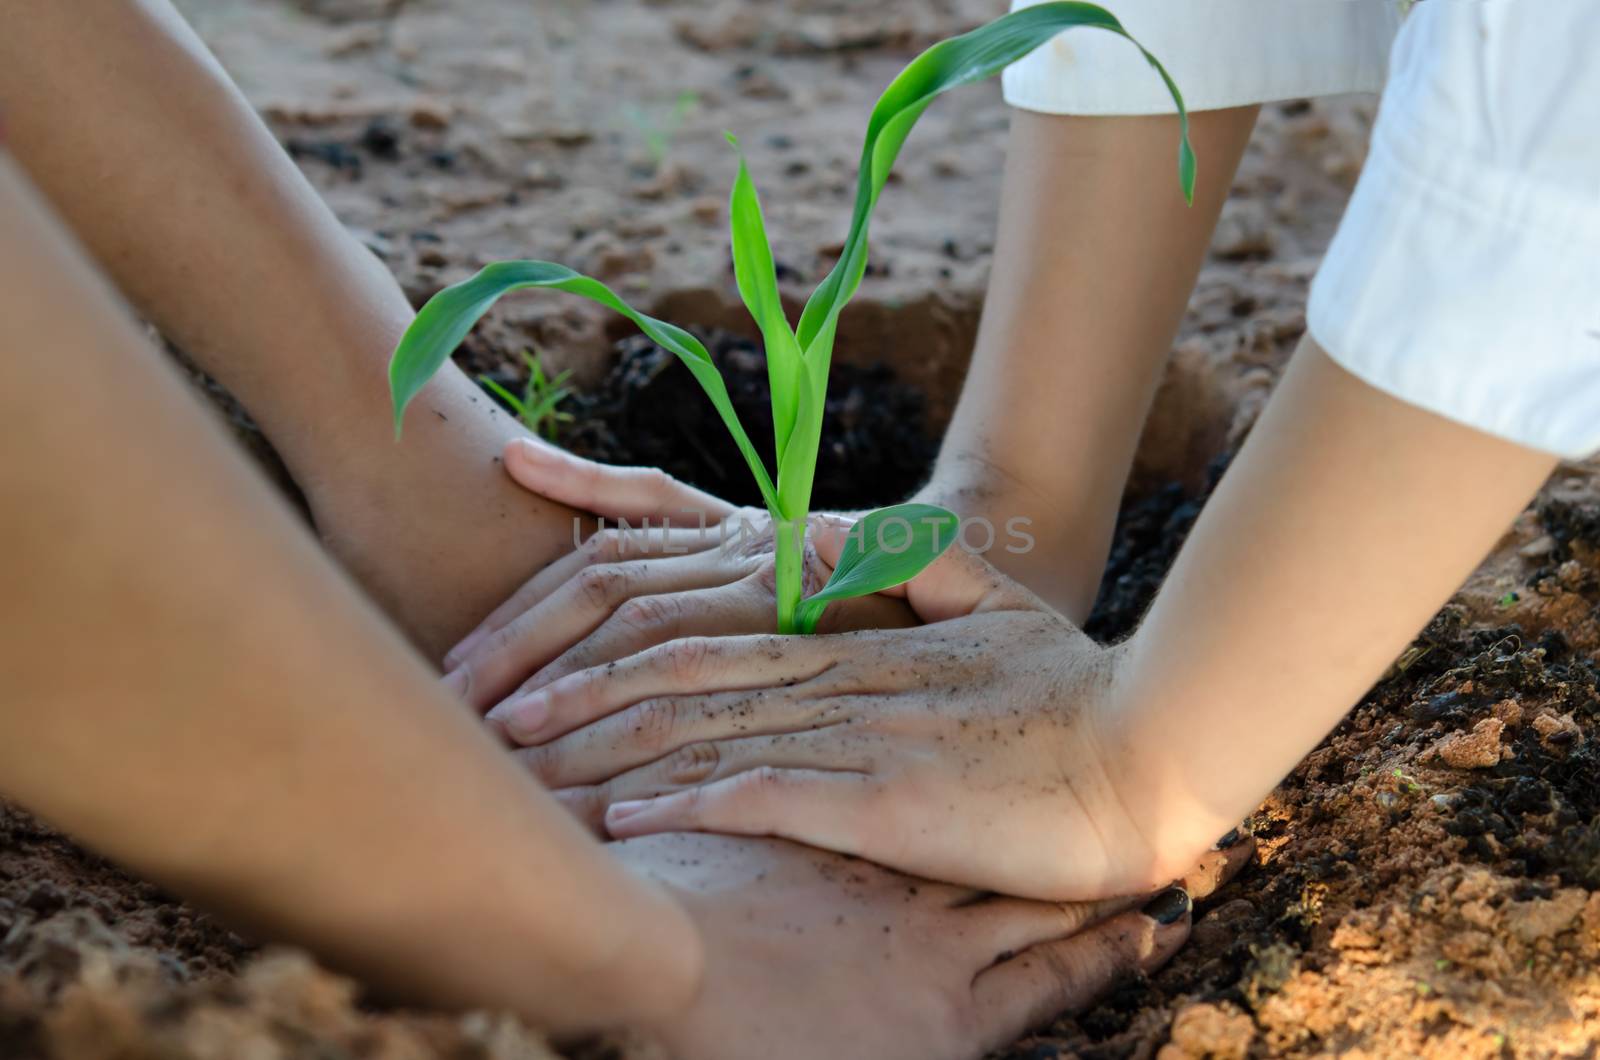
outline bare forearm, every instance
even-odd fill
[[[1157,846],[1178,860],[1248,812],[1351,708],[1488,551],[1555,465],[1554,457],[1502,441],[1403,403],[1357,380],[1306,340],[1267,409],[1205,510],[1142,627],[1121,653],[1121,698],[1125,705],[1109,754],[1128,765],[1127,783]]]
[[[1037,547],[1019,556],[998,549],[988,557],[1079,621],[1087,615],[1103,568],[1116,513],[1150,401],[1256,116],[1255,107],[1194,114],[1191,133],[1201,162],[1194,206],[1186,206],[1173,168],[1179,129],[1176,117],[1085,118],[1014,113],[994,267],[970,374],[926,497],[992,520],[1000,530],[1011,517],[1030,518]]]
[[[138,309],[243,401],[285,459],[334,551],[424,648],[439,654],[529,575],[571,544],[571,512],[517,490],[496,462],[505,443],[521,432],[450,365],[413,410],[404,445],[393,444],[385,374],[389,353],[412,317],[411,307],[386,269],[340,225],[167,0],[101,0],[66,5],[39,0],[0,0],[0,95],[17,159]]]
[[[681,1004],[693,988],[698,943],[678,907],[625,875],[434,687],[423,665],[327,563],[137,334],[4,157],[0,157],[0,554],[7,635],[0,643],[6,690],[0,710],[0,770],[5,792],[120,860],[273,936],[301,942],[388,987],[444,1003],[513,1008],[556,1029],[590,1028],[623,1019],[634,997],[643,1013]],[[72,401],[48,401],[65,363],[72,364]]]

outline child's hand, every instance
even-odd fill
[[[928,627],[801,638],[762,636],[681,639],[611,665],[564,677],[500,710],[508,729],[528,746],[518,754],[578,815],[620,837],[684,830],[783,836],[923,875],[1022,896],[1066,900],[1135,892],[1174,878],[1216,839],[1211,824],[1132,819],[1122,764],[1140,752],[1120,738],[1116,706],[1118,653],[1098,646],[1022,588],[977,558],[954,550],[903,589]]]
[[[537,574],[446,656],[447,684],[481,712],[564,674],[607,663],[682,636],[774,632],[777,626],[771,518],[763,511],[737,508],[655,470],[613,467],[578,458],[540,441],[520,440],[505,447],[504,464],[521,486],[546,498],[606,517],[613,523]],[[916,619],[901,601],[879,596],[849,601],[831,608],[823,629],[888,628],[912,624]],[[805,577],[809,589],[820,588],[832,572],[807,545]],[[616,520],[626,520],[630,529],[616,529]]]

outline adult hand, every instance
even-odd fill
[[[1205,850],[1211,839],[1186,820],[1143,821],[1131,818],[1121,763],[1138,752],[1118,735],[1118,651],[1099,646],[1027,591],[978,558],[953,550],[901,590],[928,627],[833,636],[689,638],[659,646],[614,664],[562,677],[521,700],[506,725],[526,746],[517,752],[579,817],[617,837],[682,830],[782,836],[911,872],[1022,896],[1066,900],[1136,892],[1169,880]]]
[[[679,834],[627,841],[611,847],[632,869],[657,881],[685,905],[706,942],[706,974],[697,1001],[665,1025],[647,1029],[675,1058],[736,1058],[973,1058],[1004,1044],[1061,1012],[1085,1006],[1126,973],[1154,971],[1188,936],[1190,901],[1181,887],[1136,899],[1067,905],[982,896],[966,889],[914,879],[875,866],[782,841]],[[1243,846],[1215,856],[1187,884],[1199,898],[1243,864],[1249,853]]]
[[[446,657],[446,684],[480,711],[519,697],[564,674],[612,662],[674,638],[776,631],[776,608],[772,521],[765,511],[737,508],[654,469],[613,467],[578,458],[542,441],[523,439],[506,446],[503,460],[509,474],[528,491],[628,525],[603,529],[529,580]],[[823,630],[906,626],[915,620],[903,603],[879,596],[830,607]],[[832,571],[807,543],[805,570],[807,591],[820,588]],[[490,716],[497,725],[508,725],[503,709]]]

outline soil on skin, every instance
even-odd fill
[[[1472,578],[1368,696],[1251,817],[1257,864],[1198,909],[1193,940],[1166,969],[1000,1053],[1004,1058],[1321,1056],[1530,1057],[1594,1055],[1600,1032],[1600,598],[1600,467],[1564,466]],[[310,177],[417,301],[492,259],[536,255],[600,274],[644,308],[707,334],[757,444],[771,437],[759,398],[766,384],[729,271],[724,200],[734,164],[721,130],[741,132],[766,201],[786,296],[796,307],[834,259],[846,222],[860,132],[873,97],[917,47],[1000,13],[1000,0],[759,0],[178,0]],[[261,951],[195,909],[115,868],[17,810],[0,807],[0,1057],[538,1057],[551,1055],[538,1034],[508,1017],[378,1009],[299,953]],[[1140,453],[1092,632],[1113,639],[1136,623],[1229,453],[1236,451],[1304,326],[1305,290],[1360,166],[1370,103],[1337,101],[1266,107],[1190,308]],[[910,143],[873,228],[873,270],[842,326],[818,504],[852,506],[899,500],[925,467],[960,382],[989,264],[1006,114],[992,84],[940,100]],[[526,296],[499,308],[460,356],[467,369],[517,380],[524,347],[539,346],[551,371],[572,366],[581,391],[567,443],[604,459],[656,464],[726,495],[751,500],[743,469],[684,371],[598,311],[560,296]],[[671,132],[656,159],[646,130]]]

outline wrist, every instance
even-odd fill
[[[1238,760],[1208,761],[1193,752],[1194,743],[1183,735],[1183,723],[1206,714],[1204,691],[1168,681],[1163,667],[1151,661],[1142,630],[1108,651],[1111,660],[1103,708],[1093,718],[1113,792],[1131,829],[1149,853],[1147,868],[1155,884],[1183,875],[1251,810],[1255,802],[1240,803],[1232,793],[1242,772]]]

